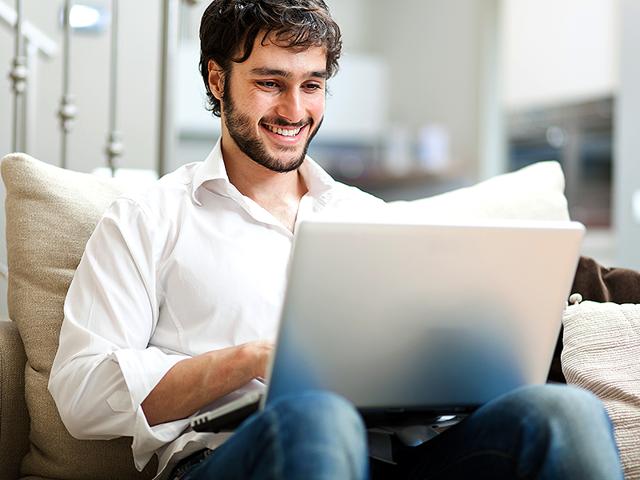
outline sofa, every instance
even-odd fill
[[[11,154],[2,159],[1,170],[6,189],[6,226],[9,275],[8,301],[10,321],[0,321],[0,479],[147,479],[153,477],[157,466],[153,460],[142,473],[135,470],[131,453],[131,438],[118,438],[106,441],[79,441],[70,436],[61,421],[47,387],[49,372],[56,351],[65,295],[86,243],[103,211],[126,187],[115,180],[61,169],[21,154]],[[562,171],[556,162],[544,162],[516,172],[499,176],[474,186],[416,202],[400,202],[389,207],[397,213],[427,220],[477,219],[481,218],[563,220],[568,219]],[[630,283],[623,279],[621,288],[616,282],[611,283],[611,273],[584,258],[584,270],[603,281],[594,287],[588,280],[576,280],[584,289],[584,298],[604,302],[612,299],[608,286],[614,293]],[[561,377],[559,348],[555,359],[557,376]],[[630,298],[640,290],[640,283],[629,289]],[[633,457],[630,462],[632,472],[639,462]],[[566,364],[575,366],[575,361],[569,357]],[[573,369],[566,372],[579,380]]]
[[[123,438],[106,441],[79,441],[70,436],[61,421],[47,387],[49,373],[57,348],[58,336],[63,316],[64,297],[87,241],[102,213],[113,199],[122,192],[124,187],[115,181],[61,169],[20,154],[4,157],[1,167],[6,190],[5,208],[6,212],[7,256],[9,270],[8,301],[10,322],[1,322],[0,338],[0,479],[32,478],[37,479],[146,479],[154,477],[156,466],[150,463],[142,474],[135,470],[130,448],[131,439]]]

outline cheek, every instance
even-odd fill
[[[311,99],[308,105],[308,109],[314,117],[320,117],[324,115],[325,107],[325,96],[319,96],[316,98]]]
[[[250,92],[244,97],[240,103],[246,112],[251,112],[252,115],[260,117],[264,115],[273,108],[275,103],[271,97],[263,92],[256,91],[258,92]]]

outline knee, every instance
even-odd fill
[[[574,449],[580,444],[600,445],[608,448],[614,445],[612,424],[602,402],[593,394],[585,390],[574,387],[562,385],[544,385],[524,388],[515,393],[511,399],[514,413],[522,433],[540,447],[553,445],[557,448],[562,445],[572,445]]]
[[[523,466],[531,471],[535,469],[532,465],[541,465],[545,471],[550,472],[549,478],[620,478],[620,465],[611,422],[602,402],[592,393],[575,387],[555,385],[544,385],[523,389],[513,397],[520,406],[513,411],[519,411],[520,438],[526,440],[522,453],[525,459]]]
[[[542,385],[521,389],[520,394],[523,398],[523,403],[529,414],[548,422],[571,425],[583,423],[602,422],[608,424],[609,420],[604,406],[600,400],[590,392],[576,387],[563,385]]]
[[[340,396],[326,392],[308,392],[283,398],[274,403],[270,409],[272,417],[279,433],[278,443],[284,459],[284,467],[290,474],[287,478],[365,478],[368,470],[366,430],[360,416],[354,406]],[[299,474],[290,473],[296,470]]]
[[[341,396],[326,391],[311,391],[286,397],[275,402],[273,408],[277,413],[281,423],[287,423],[294,431],[298,431],[307,438],[311,435],[318,438],[327,438],[334,442],[340,442],[346,447],[366,450],[366,431],[362,419],[353,405]]]

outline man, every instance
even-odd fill
[[[144,195],[116,199],[94,231],[68,293],[59,347],[48,386],[70,433],[78,438],[97,439],[131,436],[135,465],[140,469],[157,453],[163,478],[257,478],[330,479],[369,477],[365,429],[354,407],[331,392],[310,392],[282,399],[244,422],[233,435],[198,433],[188,430],[188,417],[206,405],[252,387],[265,373],[283,295],[287,262],[296,224],[311,213],[336,209],[378,208],[382,201],[334,181],[306,155],[307,147],[323,121],[327,80],[335,71],[341,48],[340,32],[322,0],[214,0],[204,13],[201,26],[201,70],[213,112],[222,117],[222,137],[204,163],[187,165],[166,176]],[[561,387],[537,387],[520,390],[489,403],[455,427],[419,447],[398,449],[390,476],[412,478],[622,478],[609,420],[600,403],[584,391]]]

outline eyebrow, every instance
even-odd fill
[[[291,74],[290,72],[278,69],[273,69],[264,67],[262,68],[255,68],[251,70],[252,74],[260,76],[272,76],[284,78],[290,78]],[[308,72],[306,76],[314,78],[327,79],[327,74],[326,70],[324,71],[314,71]]]

